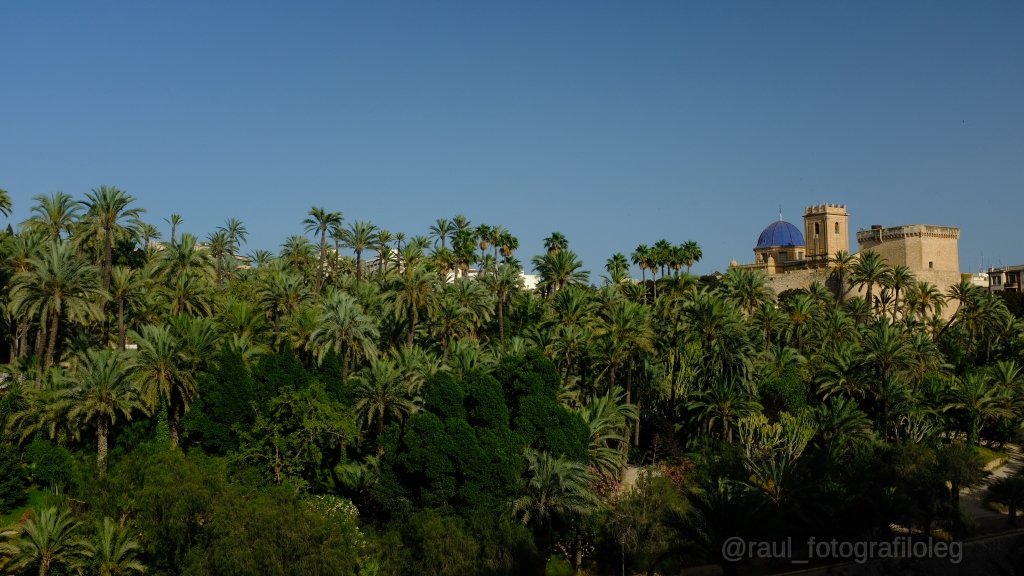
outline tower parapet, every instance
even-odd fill
[[[845,204],[824,203],[805,207],[804,213],[805,239],[807,248],[806,255],[810,267],[822,267],[827,266],[831,257],[838,251],[849,251],[848,211]]]

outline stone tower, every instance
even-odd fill
[[[805,257],[810,267],[826,267],[837,251],[850,251],[847,206],[836,204],[821,204],[819,205],[806,207],[804,217],[806,251]]]

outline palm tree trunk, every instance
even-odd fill
[[[57,336],[59,325],[59,311],[55,311],[51,313],[51,323],[48,336],[47,350],[44,359],[44,371],[50,367],[53,363],[55,353]]]
[[[341,351],[341,381],[343,385],[347,382],[348,364],[349,360],[347,352],[348,352],[347,347],[343,345]]]
[[[122,298],[118,303],[118,319],[119,341],[121,349],[126,351],[126,334],[124,314],[124,301]]]
[[[416,310],[414,305],[410,303],[410,326],[407,339],[407,347],[411,349],[414,343],[414,334],[416,326]]]
[[[180,438],[180,424],[181,416],[177,402],[168,402],[168,409],[169,430],[170,440],[170,446],[172,450],[176,449],[178,447]]]
[[[109,291],[111,281],[112,259],[112,230],[106,228],[104,236],[104,263],[103,267],[104,283],[104,291]]]
[[[356,250],[356,280],[358,284],[361,279],[361,250]]]
[[[105,477],[106,471],[106,462],[108,450],[108,423],[105,418],[100,418],[97,422],[97,473],[100,478]]]
[[[499,298],[498,301],[497,311],[499,331],[499,335],[502,343],[506,342],[505,341],[505,337],[503,317],[503,299]]]

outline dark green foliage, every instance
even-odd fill
[[[424,392],[424,411],[410,417],[401,435],[389,441],[394,448],[385,450],[385,472],[381,490],[391,494],[387,498],[394,514],[398,512],[393,505],[408,497],[418,507],[451,507],[467,515],[478,509],[498,509],[505,505],[517,480],[521,466],[519,452],[525,444],[508,428],[509,417],[497,380],[482,374],[471,374],[462,382],[443,372],[431,379]]]
[[[240,435],[240,447],[237,459],[261,470],[267,479],[277,484],[289,481],[318,490],[335,490],[337,482],[334,473],[335,468],[346,460],[345,450],[356,438],[357,428],[350,410],[330,399],[319,383],[313,383],[309,387],[298,390],[288,390],[269,402],[266,411],[258,414],[250,430],[238,428]]]
[[[474,426],[483,426],[503,429],[509,427],[509,412],[500,384],[493,377],[479,373],[472,373],[466,377],[463,383],[467,394],[465,404],[468,422]]]
[[[507,357],[498,364],[493,371],[493,375],[502,385],[511,406],[516,404],[515,399],[528,395],[539,395],[551,398],[556,398],[560,387],[560,378],[556,368],[552,362],[535,349],[530,349],[524,356],[514,357]]]
[[[466,419],[465,406],[466,394],[462,382],[458,381],[450,373],[438,373],[427,383],[424,393],[424,408],[436,414],[442,418],[457,418]]]
[[[23,456],[28,474],[32,481],[41,487],[50,488],[57,488],[66,487],[71,481],[72,460],[71,454],[67,449],[55,445],[43,437],[37,435],[30,444],[25,447]]]
[[[189,550],[182,574],[200,576],[210,575],[253,574],[281,576],[318,574],[355,575],[358,570],[358,552],[363,540],[353,519],[342,512],[328,514],[296,496],[293,490],[286,488],[274,488],[252,491],[232,485],[223,498],[218,499],[210,511],[209,521],[204,525],[198,544]]]
[[[250,429],[255,419],[255,406],[265,406],[269,399],[261,398],[267,391],[258,389],[255,381],[246,368],[240,354],[222,353],[216,363],[216,368],[210,373],[201,374],[198,379],[199,397],[183,420],[189,443],[198,446],[210,454],[226,454],[237,449],[239,441],[236,429]]]
[[[528,445],[542,451],[547,451],[556,457],[579,461],[586,461],[590,430],[578,414],[568,411],[551,398],[538,395],[531,395],[520,399],[518,413],[514,421],[514,429],[526,439]]]
[[[0,512],[5,512],[12,508],[22,500],[24,495],[24,476],[17,447],[7,444],[0,444]]]
[[[762,399],[762,403],[767,414],[777,414],[783,411],[798,413],[806,406],[809,391],[807,385],[802,378],[799,370],[795,367],[787,367],[783,372],[768,379],[760,385],[759,389]]]
[[[298,389],[307,387],[313,379],[291,349],[286,347],[282,351],[262,357],[257,366],[252,372],[255,385],[255,394],[260,410],[264,409],[269,401],[287,387]]]

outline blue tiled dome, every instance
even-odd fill
[[[780,220],[771,224],[762,231],[758,239],[757,249],[770,247],[791,246],[804,246],[805,242],[801,232],[797,227],[788,222]]]

